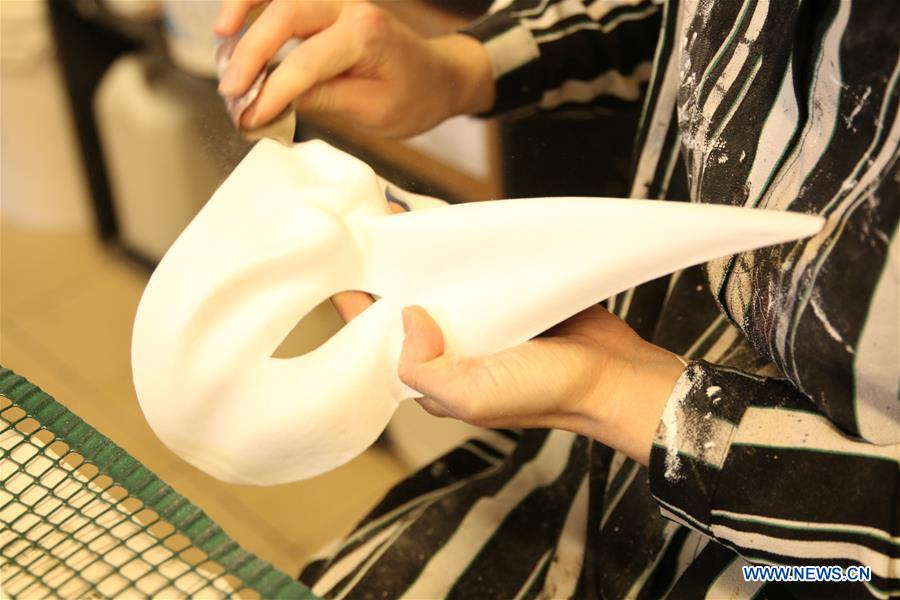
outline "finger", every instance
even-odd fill
[[[393,200],[389,200],[388,203],[389,208],[392,213],[401,213],[406,212],[409,210]]]
[[[364,135],[387,138],[404,138],[414,133],[405,117],[405,110],[397,110],[401,98],[384,83],[380,81],[359,78],[355,76],[340,76],[316,85],[294,100],[294,106],[299,111],[309,113],[313,116],[322,114],[340,118],[351,124]]]
[[[238,33],[246,20],[247,16],[254,7],[262,3],[265,0],[223,0],[220,6],[220,8],[214,28],[215,33],[222,37],[226,37],[234,35]]]
[[[443,335],[438,325],[421,306],[410,306],[403,309],[402,313],[405,336],[400,358],[400,364],[416,365],[430,361],[442,355],[444,350],[444,344]]]
[[[328,81],[350,69],[360,59],[360,44],[356,43],[348,26],[339,20],[335,25],[307,39],[291,52],[279,66],[268,77],[256,101],[246,112],[242,122],[245,127],[254,128],[260,126],[276,116],[291,102],[318,84]],[[328,100],[319,99],[320,104],[334,104],[338,101],[348,100],[339,94]],[[319,93],[328,93],[323,88]]]
[[[370,294],[360,291],[349,291],[336,294],[330,298],[333,306],[345,323],[350,321],[357,316],[374,303],[374,299]],[[392,213],[396,213],[407,212],[403,207],[393,202],[388,201],[388,205]]]
[[[415,399],[423,408],[423,409],[433,416],[442,418],[452,416],[442,405],[427,397],[423,397]]]
[[[238,42],[228,67],[222,79],[219,90],[222,94],[234,96],[244,92],[267,63],[289,39],[296,36],[303,37],[311,35],[334,23],[339,14],[340,4],[332,2],[310,2],[276,1],[269,5]]]
[[[312,113],[337,114],[357,122],[357,116],[362,103],[372,102],[372,95],[360,94],[360,81],[353,78],[337,77],[314,85],[305,92],[294,99],[294,106],[298,111]]]
[[[220,82],[219,93],[230,96],[237,96],[244,93],[269,60],[293,35],[292,13],[291,6],[282,2],[273,2],[262,13],[238,42]]]
[[[372,296],[367,293],[359,291],[348,291],[333,295],[331,301],[337,312],[345,322],[349,322],[374,303]]]
[[[411,306],[402,311],[405,337],[399,360],[398,375],[405,384],[446,406],[445,400],[456,403],[460,394],[459,383],[465,379],[467,360],[444,356],[444,338],[439,326],[421,306]]]
[[[406,333],[399,361],[398,375],[404,383],[439,405],[441,410],[451,416],[471,423],[483,425],[490,422],[521,422],[524,415],[542,413],[548,401],[565,395],[566,389],[558,389],[558,375],[550,376],[544,363],[548,355],[539,343],[530,342],[486,356],[462,357],[444,353],[443,336],[438,325],[421,307],[408,307],[403,313]]]
[[[382,82],[358,78],[354,76],[339,76],[315,85],[294,100],[294,105],[297,110],[314,116],[320,114],[340,118],[354,125],[361,133],[381,137],[400,137],[395,131],[398,126],[403,127],[396,115],[392,116],[389,106],[395,99],[388,97]]]

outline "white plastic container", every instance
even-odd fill
[[[2,165],[0,199],[3,221],[20,226],[44,229],[68,230],[88,228],[91,221],[90,205],[80,152],[47,18],[45,1],[28,2],[4,2],[0,14],[0,89],[2,93],[2,125],[0,129],[0,141]]]
[[[226,172],[215,153],[220,152],[223,144],[215,138],[229,127],[222,108],[218,112],[207,109],[203,100],[172,81],[170,73],[154,73],[147,61],[138,55],[125,55],[112,65],[98,87],[94,106],[105,163],[121,238],[126,246],[151,259],[160,258],[225,176]],[[221,118],[226,120],[224,126],[219,127]],[[207,125],[207,132],[197,125]],[[219,102],[214,96],[209,102]]]
[[[214,79],[217,75],[215,60],[215,51],[222,40],[213,33],[213,27],[219,12],[220,2],[216,0],[190,1],[181,0],[163,0],[162,9],[165,37],[172,60],[178,67],[193,75]]]
[[[107,9],[119,18],[140,22],[152,21],[161,17],[161,0],[105,0],[104,4]]]

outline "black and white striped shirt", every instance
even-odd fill
[[[898,213],[900,206],[898,83],[900,76],[900,3],[888,1],[786,0],[647,1],[500,0],[490,14],[466,30],[486,45],[496,77],[497,99],[492,114],[570,110],[607,112],[642,105],[631,196],[739,205],[823,215],[828,223],[816,237],[723,259],[658,280],[612,299],[608,305],[645,337],[691,360],[668,401],[647,469],[594,441],[561,431],[486,432],[395,487],[328,559],[309,565],[302,577],[321,595],[381,598],[692,597],[900,596],[900,361]],[[869,566],[872,577],[868,583],[762,583],[745,581],[740,567],[752,564]]]

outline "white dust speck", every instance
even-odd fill
[[[721,387],[719,386],[709,386],[706,391],[707,397],[712,398],[721,392]]]
[[[820,305],[818,301],[818,297],[814,296],[810,304],[812,305],[813,311],[822,324],[823,327],[826,331],[833,339],[846,347],[848,347],[835,327],[831,324]]]
[[[716,443],[712,441],[708,441],[703,444],[703,449],[708,450],[715,448],[716,444]]]
[[[727,162],[728,160],[728,155],[726,154],[722,154],[717,160],[718,164],[723,164]]]

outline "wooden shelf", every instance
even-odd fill
[[[488,121],[485,134],[489,157],[488,176],[483,178],[476,177],[399,141],[368,135],[339,122],[335,119],[318,116],[310,118],[300,116],[301,127],[307,126],[320,131],[338,145],[344,142],[353,149],[359,148],[414,178],[431,184],[452,194],[459,201],[472,201],[503,198],[502,168],[499,145],[499,136],[497,124]]]

